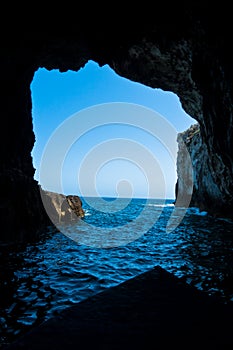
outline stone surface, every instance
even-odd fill
[[[232,178],[227,169],[221,161],[214,171],[213,167],[217,162],[217,155],[210,152],[207,147],[206,143],[204,143],[199,124],[198,123],[193,125],[186,131],[178,135],[178,147],[177,170],[178,179],[176,187],[176,206],[180,206],[184,205],[187,199],[191,196],[190,206],[198,207],[202,211],[206,211],[214,216],[226,217],[233,218],[233,214],[232,210],[233,206],[232,192],[228,192],[232,185]],[[221,178],[221,182],[217,180]]]
[[[222,194],[210,197],[226,216],[232,206],[232,195],[233,191],[232,180],[233,163],[232,158],[233,140],[233,95],[232,86],[233,78],[231,40],[231,12],[230,3],[215,3],[193,1],[163,2],[155,5],[156,11],[152,11],[151,6],[135,7],[133,13],[128,13],[119,6],[115,6],[109,15],[98,6],[92,19],[87,18],[85,10],[80,6],[77,12],[64,6],[58,15],[45,13],[35,16],[35,12],[40,10],[39,6],[31,12],[29,8],[14,20],[14,26],[9,30],[5,23],[12,18],[10,12],[2,15],[7,20],[1,22],[1,92],[0,96],[2,125],[0,142],[1,150],[0,174],[1,194],[1,210],[2,222],[1,239],[13,238],[15,240],[22,236],[33,236],[47,219],[39,194],[38,185],[33,179],[34,174],[31,153],[35,139],[32,124],[32,106],[30,85],[36,70],[41,66],[49,70],[58,69],[62,72],[69,70],[78,71],[89,60],[95,60],[100,66],[107,64],[121,76],[154,88],[172,91],[178,95],[185,111],[200,123],[203,147],[208,150],[211,175],[206,176],[212,178]],[[64,26],[65,13],[69,14],[67,22]],[[198,206],[203,204],[196,201]]]
[[[41,195],[44,206],[48,215],[51,220],[55,225],[63,224],[68,224],[77,219],[84,217],[85,213],[82,207],[82,202],[79,196],[71,195],[65,195],[49,191],[41,190]]]

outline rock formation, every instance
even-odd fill
[[[59,194],[54,192],[46,191],[41,189],[41,196],[43,203],[45,209],[47,213],[53,224],[57,225],[68,224],[77,219],[84,217],[85,213],[82,207],[82,202],[79,196]]]
[[[182,206],[185,202],[186,196],[192,194],[190,206],[198,207],[201,211],[206,211],[214,216],[233,217],[233,213],[231,209],[233,207],[232,198],[232,193],[227,192],[233,179],[224,176],[221,182],[215,180],[222,177],[222,167],[219,174],[217,170],[213,171],[212,156],[203,140],[200,130],[199,124],[197,122],[184,132],[179,134],[177,139],[178,143],[177,173],[178,177],[176,188],[177,199],[176,206]]]
[[[208,183],[215,183],[212,197],[208,188],[204,205],[195,193],[195,202],[197,206],[209,205],[209,201],[216,203],[216,210],[228,215],[232,207],[233,185],[233,162],[232,158],[233,140],[233,111],[231,29],[231,10],[229,4],[192,1],[178,2],[155,4],[155,10],[145,6],[138,9],[134,7],[134,12],[129,15],[118,6],[109,15],[99,7],[90,21],[86,16],[84,9],[79,6],[72,19],[72,9],[69,9],[68,22],[64,26],[65,4],[62,10],[62,19],[53,14],[46,19],[46,14],[43,9],[43,17],[35,13],[39,8],[22,12],[11,25],[12,15],[8,12],[1,23],[1,121],[1,154],[0,171],[1,197],[1,239],[17,239],[21,236],[34,236],[36,231],[48,222],[48,217],[43,207],[37,182],[33,178],[35,172],[32,162],[31,153],[35,139],[32,124],[32,106],[30,86],[35,72],[41,66],[49,70],[58,69],[62,72],[69,70],[78,71],[89,60],[95,60],[100,66],[107,64],[121,76],[154,88],[172,91],[178,95],[185,111],[199,122],[202,147],[208,152],[208,166],[199,178],[196,193]]]

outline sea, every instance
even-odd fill
[[[132,278],[157,266],[161,267],[198,289],[209,295],[217,296],[224,304],[233,303],[233,221],[225,218],[216,218],[193,207],[176,209],[172,199],[102,198],[89,198],[82,198],[85,217],[67,225],[59,227],[52,225],[47,227],[36,242],[13,245],[0,244],[0,347],[13,341],[26,332],[52,317],[57,315],[63,310],[108,288],[115,286],[124,281]]]

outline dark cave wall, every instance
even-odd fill
[[[212,5],[211,15],[203,5],[192,1],[188,5],[176,3],[175,8],[165,8],[164,12],[160,11],[156,19],[149,9],[128,18],[112,19],[102,15],[91,22],[92,26],[72,21],[65,27],[58,22],[43,23],[43,26],[16,26],[9,36],[2,32],[1,79],[2,92],[1,97],[1,152],[0,182],[1,186],[1,213],[3,228],[1,235],[3,239],[34,236],[38,229],[49,222],[41,201],[37,182],[33,178],[34,172],[31,156],[31,151],[35,140],[32,126],[30,85],[35,71],[40,67],[65,71],[69,69],[78,71],[90,58],[101,65],[109,64],[119,75],[152,87],[172,91],[178,95],[185,111],[199,122],[203,143],[208,151],[211,173],[214,182],[217,183],[222,195],[215,200],[214,211],[220,207],[223,214],[227,215],[232,207],[233,179],[232,142],[233,117],[232,112],[232,55],[229,43],[230,22],[228,18],[230,11],[222,6],[220,11]],[[223,25],[216,26],[222,19]]]
[[[31,102],[30,83],[33,76],[33,69],[30,75],[21,67],[16,64],[12,65],[12,59],[8,58],[4,65],[4,69],[1,74],[2,85],[3,87],[1,95],[1,119],[2,123],[1,132],[1,154],[0,177],[1,199],[1,222],[2,226],[1,235],[1,239],[9,241],[17,239],[34,238],[44,222],[48,223],[47,217],[41,204],[39,190],[37,183],[33,178],[35,170],[32,163],[31,151],[33,147],[35,139],[32,129]]]

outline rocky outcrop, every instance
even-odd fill
[[[85,213],[82,207],[82,202],[79,196],[75,195],[66,195],[44,190],[41,189],[41,195],[44,206],[49,217],[52,223],[56,225],[68,224],[80,218],[84,217]]]
[[[215,155],[211,154],[203,140],[201,133],[199,123],[193,125],[183,133],[179,133],[177,138],[178,144],[177,171],[178,180],[176,186],[176,206],[180,206],[185,205],[187,197],[191,196],[190,206],[198,207],[202,211],[206,211],[215,216],[232,217],[233,219],[233,214],[231,208],[233,207],[232,194],[227,191],[233,184],[233,178],[226,176],[227,170],[226,168],[224,173],[224,164],[219,163],[219,169],[214,171]],[[221,179],[221,181],[217,181],[217,179]]]
[[[82,207],[82,202],[79,196],[71,195],[65,195],[42,190],[35,180],[26,177],[15,169],[13,175],[9,172],[1,176],[1,204],[0,208],[1,218],[1,223],[4,228],[1,234],[1,240],[10,242],[16,240],[15,233],[17,233],[17,240],[20,241],[37,239],[43,231],[45,226],[58,223],[68,223],[79,218],[84,217],[85,213]],[[17,174],[17,181],[14,179]],[[37,211],[34,210],[36,206]]]
[[[24,235],[34,236],[38,228],[48,221],[40,196],[37,182],[33,180],[34,172],[31,155],[35,139],[32,124],[32,106],[30,85],[36,70],[41,67],[51,70],[58,69],[62,72],[69,70],[78,71],[89,60],[93,60],[102,65],[107,64],[121,76],[148,86],[174,92],[178,95],[185,111],[199,123],[203,146],[207,151],[210,159],[208,176],[200,177],[198,191],[211,179],[221,193],[207,198],[216,201],[216,209],[221,197],[221,211],[227,215],[231,211],[233,191],[231,178],[233,178],[233,91],[232,86],[233,78],[231,40],[231,8],[226,4],[192,1],[156,4],[156,13],[146,6],[134,9],[134,13],[129,15],[119,7],[119,13],[116,7],[109,17],[98,7],[90,23],[80,8],[74,11],[75,16],[72,20],[72,9],[69,9],[69,20],[63,25],[65,5],[63,7],[61,20],[53,14],[46,23],[45,12],[41,17],[28,9],[14,20],[14,25],[7,27],[9,14],[5,15],[6,21],[1,21],[1,95],[1,158],[0,166],[1,202],[1,239],[11,236],[15,240]],[[201,178],[204,182],[200,188]]]

